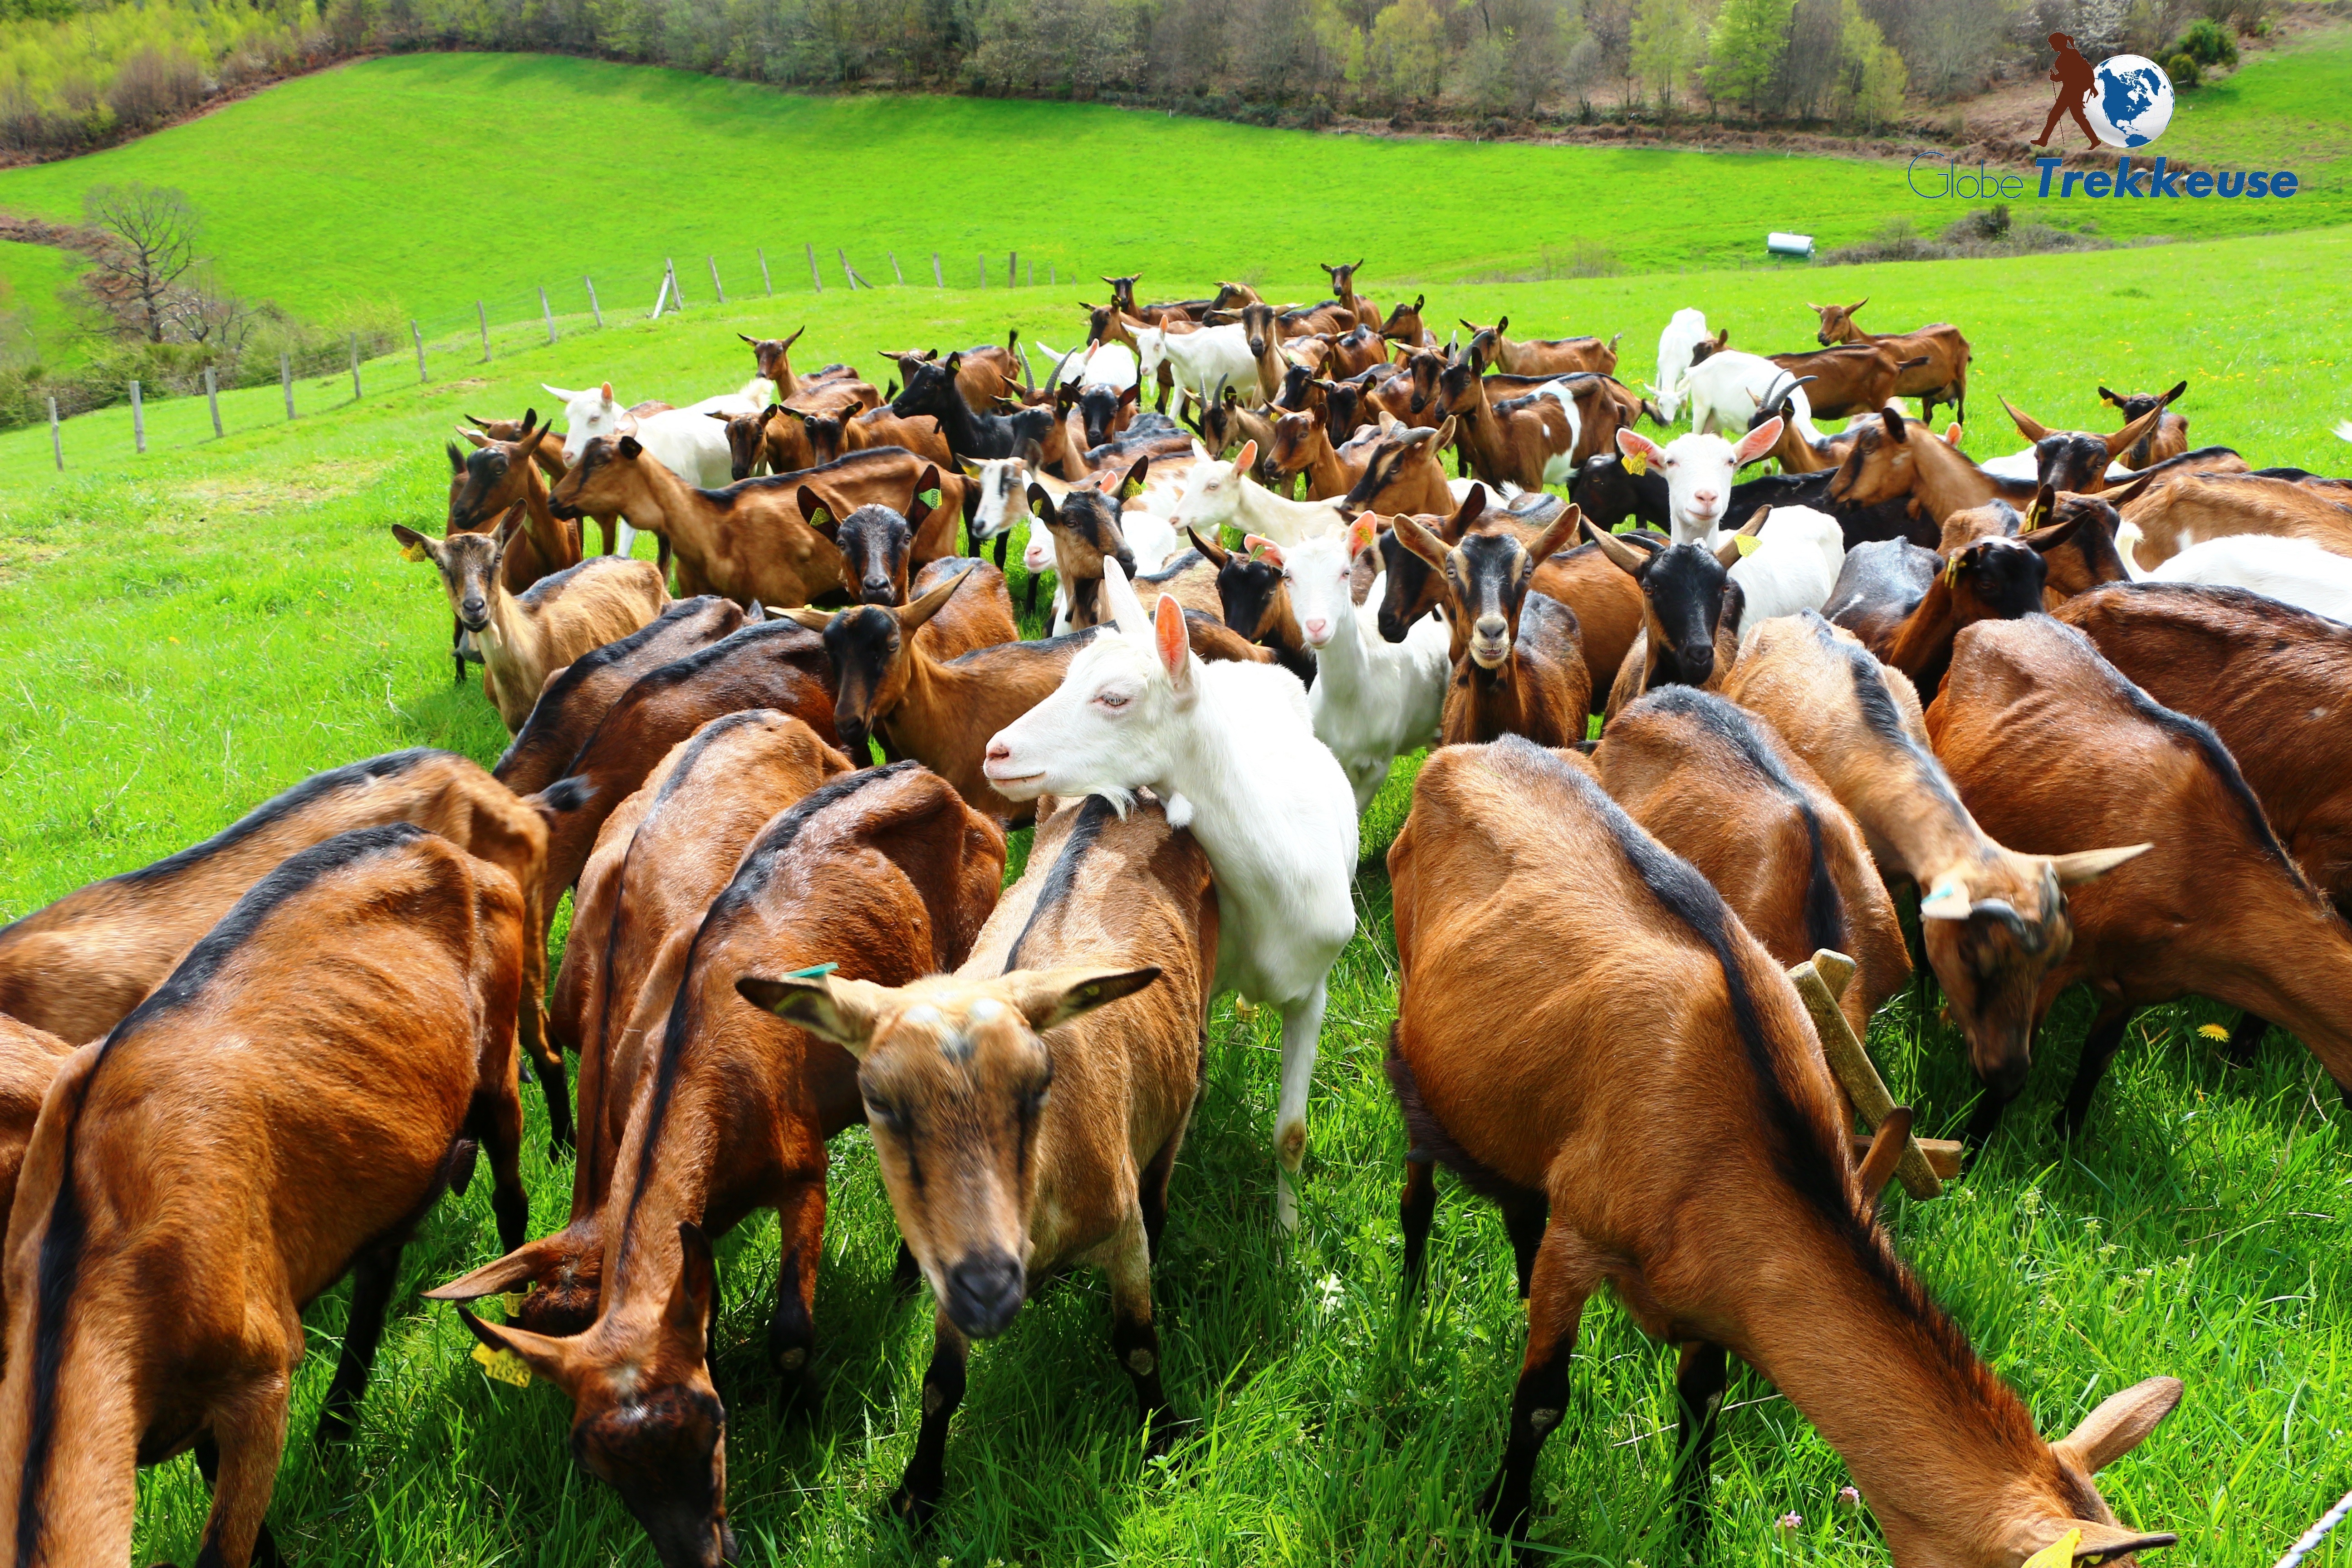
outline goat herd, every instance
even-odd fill
[[[215,1489],[203,1562],[276,1561],[265,1523],[309,1302],[350,1273],[353,1300],[320,1436],[350,1431],[410,1234],[484,1154],[504,1256],[442,1286],[497,1372],[551,1380],[574,1402],[573,1457],[619,1493],[668,1565],[728,1559],[725,1414],[708,1367],[716,1236],[772,1208],[782,1245],[766,1358],[791,1399],[812,1398],[829,1139],[866,1123],[903,1237],[899,1283],[936,1296],[937,1334],[898,1511],[919,1522],[937,1507],[971,1340],[1003,1333],[1034,1284],[1082,1262],[1109,1277],[1112,1344],[1158,1447],[1181,1437],[1153,1322],[1151,1272],[1219,993],[1280,1012],[1274,1212],[1294,1227],[1327,973],[1354,931],[1359,817],[1400,754],[1434,744],[1389,860],[1401,985],[1386,1064],[1409,1137],[1401,1210],[1410,1284],[1433,1219],[1435,1164],[1502,1207],[1529,1322],[1486,1521],[1520,1534],[1586,1300],[1604,1281],[1680,1356],[1677,1497],[1696,1530],[1728,1354],[1765,1374],[1840,1451],[1899,1564],[2116,1561],[2174,1540],[2117,1522],[2091,1478],[2151,1433],[2182,1385],[2150,1377],[2052,1442],[1916,1283],[1874,1216],[1880,1187],[1955,1173],[1958,1146],[1916,1141],[1853,1042],[1920,955],[1984,1080],[1976,1135],[2021,1088],[2045,1009],[2076,981],[2099,999],[2063,1123],[2078,1129],[2133,1010],[2195,993],[2246,1010],[2242,1053],[2275,1022],[2352,1084],[2352,766],[2340,721],[2352,671],[2352,484],[2187,445],[2179,395],[2117,395],[2119,431],[2050,430],[2011,409],[2030,448],[1980,466],[1894,399],[1966,405],[1969,343],[1952,326],[1878,337],[1819,307],[1821,352],[1759,358],[1677,312],[1646,395],[1616,380],[1614,340],[1513,341],[1503,321],[1442,349],[1413,302],[1381,314],[1347,267],[1318,306],[1279,310],[1229,284],[1214,299],[1140,306],[1126,277],[1041,385],[1014,342],[897,355],[889,397],[844,364],[796,374],[789,339],[755,341],[752,386],[687,409],[559,390],[567,428],[475,419],[453,464],[446,532],[392,531],[447,590],[459,676],[475,658],[514,742],[497,767],[409,751],[320,773],[168,859],[84,888],[0,931],[7,1231],[0,1525],[20,1564],[126,1561],[138,1466],[192,1449]],[[534,1239],[518,1163],[526,1060],[575,1173],[563,1225]],[[1026,563],[1054,577],[1053,637],[1024,641],[1004,573],[1011,532],[1034,517]],[[551,914],[569,889],[574,912],[551,994],[543,973]],[[1007,831],[1035,824],[1025,873],[1003,889]],[[1633,428],[1688,409],[1694,429],[1661,445]],[[634,531],[657,533],[661,564],[625,558]]]

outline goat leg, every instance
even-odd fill
[[[2126,1029],[2134,1009],[2119,999],[2104,1003],[2084,1040],[2075,1079],[2059,1119],[2058,1131],[2062,1138],[2070,1140],[2079,1135],[2087,1119],[2091,1100],[2100,1081],[2123,1042]]]
[[[1521,1300],[1528,1297],[1536,1259],[1548,1221],[1549,1202],[1541,1193],[1531,1193],[1525,1196],[1504,1200],[1501,1205],[1502,1217],[1513,1250],[1517,1290]]]
[[[228,1403],[214,1408],[211,1431],[213,1500],[197,1560],[200,1564],[278,1563],[281,1561],[264,1518],[281,1461],[288,1416],[289,1382],[285,1372],[274,1372],[238,1389]],[[199,1445],[200,1468],[205,1454]]]
[[[908,1245],[902,1237],[898,1246],[890,1282],[894,1295],[902,1300],[912,1298],[918,1291],[922,1282],[920,1268]]]
[[[934,1353],[922,1383],[922,1414],[914,1455],[891,1503],[893,1511],[919,1530],[934,1511],[943,1491],[943,1457],[950,1419],[965,1393],[969,1343],[941,1311],[936,1319]]]
[[[767,1336],[769,1363],[781,1380],[776,1394],[780,1409],[812,1412],[821,1401],[822,1392],[814,1371],[814,1337],[813,1313],[827,1196],[821,1165],[813,1179],[801,1181],[777,1206],[782,1253],[780,1262],[776,1300]]]
[[[1528,1302],[1528,1342],[1511,1407],[1506,1449],[1501,1469],[1482,1498],[1479,1511],[1492,1531],[1515,1540],[1525,1536],[1530,1510],[1533,1471],[1545,1441],[1564,1418],[1569,1391],[1568,1377],[1582,1306],[1590,1291],[1589,1284],[1569,1278],[1568,1240],[1555,1230],[1539,1251]]]
[[[1302,1167],[1307,1137],[1304,1118],[1319,1039],[1319,1031],[1327,1003],[1327,983],[1319,979],[1309,996],[1283,1007],[1283,1042],[1276,1143],[1277,1158],[1276,1216],[1283,1230],[1296,1232],[1298,1224],[1296,1184]]]
[[[1706,1497],[1711,1448],[1716,1436],[1728,1375],[1727,1353],[1723,1347],[1704,1342],[1692,1342],[1682,1345],[1675,1384],[1680,1426],[1674,1485],[1684,1530],[1694,1556],[1708,1525]]]
[[[1150,1258],[1144,1215],[1139,1202],[1132,1207],[1113,1244],[1114,1253],[1108,1269],[1113,1300],[1112,1351],[1134,1385],[1139,1414],[1148,1427],[1149,1453],[1155,1457],[1167,1453],[1191,1424],[1175,1419],[1162,1383],[1160,1350],[1154,1322],[1150,1281]]]
[[[1147,1244],[1146,1268],[1160,1257],[1168,1214],[1167,1193],[1174,1161],[1182,1135],[1181,1131],[1171,1137],[1139,1175],[1138,1197]]]
[[[2235,1067],[2251,1067],[2256,1062],[2261,1047],[2271,1026],[2267,1020],[2252,1012],[2242,1014],[2225,1047],[2225,1058]]]
[[[1425,1248],[1433,1216],[1436,1197],[1433,1162],[1408,1154],[1405,1163],[1405,1180],[1400,1208],[1404,1253],[1402,1288],[1408,1300],[1421,1283],[1425,1268]]]
[[[321,1449],[349,1439],[356,1409],[363,1398],[397,1276],[402,1247],[397,1243],[387,1243],[362,1251],[352,1266],[353,1287],[341,1353],[326,1397],[314,1438]]]

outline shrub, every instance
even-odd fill
[[[2202,80],[2202,74],[2198,60],[2185,53],[2172,55],[2164,64],[2163,68],[2175,88],[2184,89],[2200,87]]]
[[[2229,29],[2211,18],[2201,18],[2186,29],[2174,46],[2177,56],[2185,56],[2200,67],[2234,68],[2238,64],[2239,53],[2235,39]]]

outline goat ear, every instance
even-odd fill
[[[455,443],[446,443],[446,450],[450,461],[454,476],[463,477],[466,471],[466,459]],[[473,436],[468,436],[468,439],[473,439]],[[487,444],[486,437],[483,444]]]
[[[2030,441],[2037,443],[2053,433],[2048,427],[2017,408],[2003,396],[1999,399],[2021,433]]]
[[[2154,428],[2164,414],[2164,405],[2160,404],[2116,432],[2104,437],[2109,458],[2117,457]]]
[[[436,542],[425,535],[400,524],[393,524],[390,529],[395,540],[401,546],[403,558],[411,562],[422,562],[437,558]]]
[[[1072,967],[1045,971],[1013,971],[1003,982],[1012,993],[1011,1002],[1037,1034],[1044,1033],[1096,1008],[1137,993],[1160,978],[1162,972],[1157,965],[1130,970]]]
[[[1748,432],[1734,449],[1735,467],[1744,466],[1765,456],[1779,439],[1785,426],[1782,419],[1776,415],[1762,425]]]
[[[2185,1390],[2180,1379],[2159,1375],[2112,1394],[2085,1417],[2071,1434],[2051,1446],[2087,1473],[2094,1474],[2137,1447],[2179,1405]]]
[[[577,1338],[559,1338],[541,1335],[510,1326],[486,1322],[461,1307],[457,1310],[460,1320],[482,1344],[493,1352],[507,1352],[520,1359],[533,1373],[572,1394],[583,1384],[588,1369]]]
[[[478,449],[486,449],[494,444],[494,438],[483,430],[461,428],[457,431],[460,437]],[[462,458],[457,466],[462,470]],[[451,450],[453,456],[457,455],[453,447]]]
[[[967,569],[951,579],[930,589],[917,599],[896,612],[902,633],[910,635],[935,616],[969,577],[979,569],[976,565]]]
[[[1893,408],[1881,409],[1881,417],[1884,428],[1889,438],[1899,444],[1906,442],[1907,435],[1904,417],[1899,411]]]
[[[1449,552],[1445,543],[1434,536],[1412,515],[1401,513],[1392,520],[1392,530],[1397,539],[1410,551],[1433,567],[1443,571]]]
[[[1580,508],[1572,502],[1564,508],[1559,515],[1527,549],[1532,562],[1538,565],[1567,545],[1580,531],[1583,520]]]
[[[838,521],[812,488],[803,485],[799,489],[796,500],[803,521],[811,528],[831,540],[836,540]]]
[[[1350,561],[1375,545],[1377,539],[1377,520],[1375,514],[1368,510],[1360,515],[1346,534],[1346,549]]]
[[[492,531],[494,547],[493,566],[500,561],[523,526],[526,509],[524,502],[517,501],[509,508]]]
[[[605,382],[601,384],[601,397],[603,402],[606,404],[613,404],[615,400],[611,382]]]
[[[2062,888],[2077,886],[2093,881],[2153,848],[2151,842],[2128,847],[2075,852],[2052,857],[2051,866]]]
[[[1244,442],[1234,460],[1234,470],[1236,475],[1245,475],[1253,469],[1258,458],[1258,449],[1255,438]]]
[[[1042,483],[1033,480],[1026,488],[1025,500],[1032,513],[1050,524],[1058,519],[1052,494]]]
[[[1102,559],[1102,595],[1111,612],[1111,618],[1121,633],[1132,639],[1148,640],[1155,635],[1153,619],[1143,608],[1126,571],[1115,554],[1105,554]]]
[[[2178,383],[2158,399],[2159,407],[2168,406],[2185,395],[2188,388],[2188,382],[2184,379]]]
[[[1117,488],[1116,496],[1122,501],[1134,499],[1145,491],[1150,458],[1147,455],[1137,459]]]
[[[1960,447],[1963,434],[1963,426],[1957,421],[1948,426],[1943,438],[1948,446],[1956,449]]]
[[[624,458],[634,460],[641,457],[644,448],[635,437],[630,435],[621,435],[616,442],[615,450]]]
[[[461,1302],[524,1289],[552,1275],[573,1259],[579,1250],[576,1241],[564,1230],[530,1242],[499,1258],[421,1294],[427,1300]]]
[[[1626,457],[1639,457],[1646,463],[1660,462],[1664,457],[1663,449],[1655,443],[1628,426],[1621,426],[1616,433],[1615,439],[1621,454]]]
[[[2119,408],[2124,406],[2124,399],[2102,384],[2097,390],[2100,400]]]
[[[1189,696],[1192,688],[1190,638],[1181,605],[1172,596],[1163,594],[1158,599],[1153,616],[1154,641],[1157,653],[1178,695]]]
[[[716,1269],[709,1242],[701,1228],[691,1222],[680,1221],[677,1227],[681,1249],[680,1273],[664,1308],[664,1327],[673,1345],[685,1347],[697,1360],[708,1353],[708,1330],[712,1317],[716,1290]]]
[[[1276,542],[1257,534],[1249,534],[1244,537],[1244,549],[1254,555],[1263,559],[1279,570],[1286,565],[1282,550]]]
[[[775,980],[745,975],[736,981],[737,992],[747,1001],[849,1051],[861,1059],[871,1044],[873,1031],[882,1008],[895,993],[888,988],[860,981],[836,981],[825,974],[792,974]]]
[[[727,413],[705,410],[705,416],[719,422],[723,425],[730,424],[736,416]]]
[[[1434,439],[1428,444],[1433,456],[1449,447],[1454,439],[1456,429],[1456,418],[1449,415],[1442,425],[1433,432]]]
[[[781,607],[772,614],[788,619],[807,629],[822,633],[829,626],[834,612],[805,606]]]

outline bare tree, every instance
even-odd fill
[[[89,286],[116,316],[152,342],[162,342],[172,319],[171,303],[174,287],[194,264],[199,219],[184,191],[133,183],[94,186],[85,195],[85,222],[107,237],[107,244],[96,254]]]

